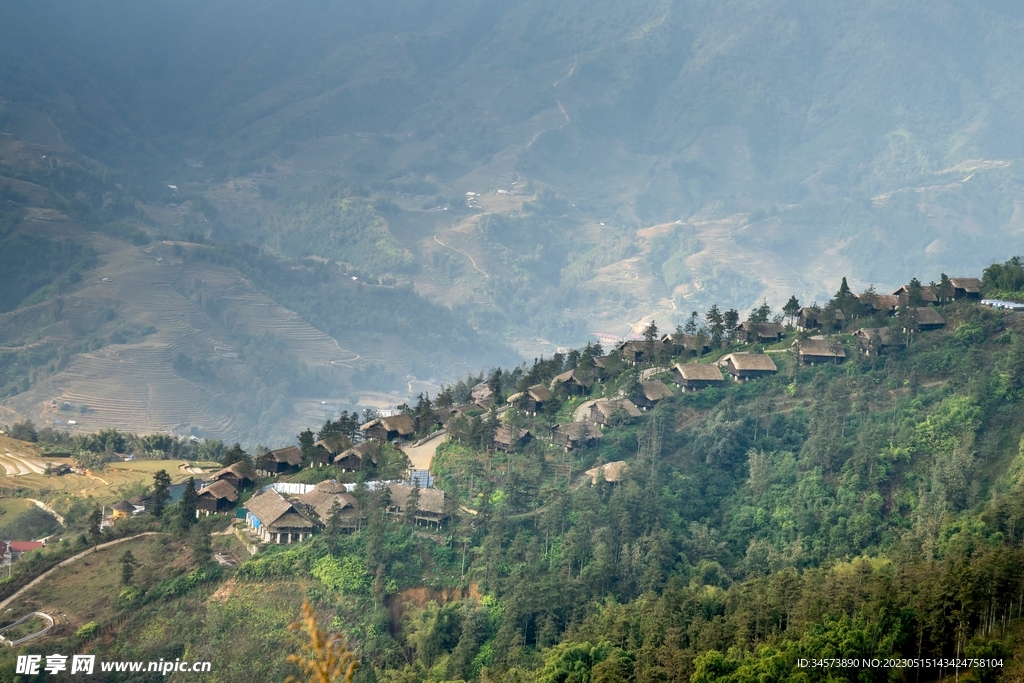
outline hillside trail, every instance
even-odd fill
[[[103,549],[122,543],[138,539],[147,536],[151,536],[164,533],[165,532],[144,532],[137,535],[107,542],[96,546],[66,559],[37,577],[0,603],[0,610],[4,610],[13,601],[32,588],[37,585],[51,574],[55,572],[59,569],[71,565],[80,559]]]

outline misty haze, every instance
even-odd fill
[[[1005,0],[623,2],[278,0],[11,2],[0,9],[0,542],[0,681],[74,680],[92,662],[94,680],[353,681],[369,683],[871,681],[1024,680],[1014,657],[1024,639],[1024,181],[1024,6]]]

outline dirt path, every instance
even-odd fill
[[[61,525],[64,526],[64,518],[43,502],[39,500],[33,499],[26,499],[28,500],[41,509],[45,511],[54,516]]]
[[[473,267],[487,278],[490,278],[489,274],[478,267],[472,256],[467,253],[443,243],[435,235],[433,240],[444,247],[452,250],[464,256],[469,259]]]
[[[128,537],[101,544],[95,547],[73,556],[61,562],[54,567],[37,577],[0,603],[0,610],[4,609],[12,602],[30,589],[37,585],[51,574],[55,572],[59,569],[70,565],[78,560],[95,552],[124,542],[135,540],[142,537],[156,535],[164,532],[145,532],[134,536]]]
[[[447,433],[442,433],[416,446],[408,447],[402,450],[409,458],[413,469],[422,470],[429,470],[437,448],[447,437]]]

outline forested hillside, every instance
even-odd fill
[[[465,301],[479,326],[504,327],[528,357],[535,336],[562,346],[583,343],[587,331],[619,332],[646,315],[667,320],[693,305],[747,306],[765,296],[775,305],[790,293],[821,301],[838,286],[835,273],[852,273],[854,287],[893,287],[920,271],[975,272],[1019,244],[1019,131],[1024,115],[1019,73],[1024,18],[1011,2],[912,2],[883,5],[728,2],[551,3],[523,0],[492,6],[470,0],[441,4],[411,0],[384,9],[364,2],[325,2],[301,8],[276,0],[239,7],[223,2],[134,3],[107,0],[73,9],[42,2],[13,8],[0,30],[0,128],[20,141],[86,157],[143,206],[147,221],[175,237],[198,231],[213,240],[257,243],[289,255],[336,258],[373,274],[408,280],[436,302]],[[522,204],[546,189],[562,199],[564,210],[538,211]],[[649,240],[675,224],[692,237],[663,251]],[[483,198],[466,203],[467,190]]]
[[[328,523],[322,534],[295,546],[270,546],[235,568],[207,569],[144,583],[95,617],[109,637],[87,640],[89,649],[112,659],[188,658],[218,662],[218,681],[284,677],[286,651],[299,646],[282,629],[306,595],[324,619],[348,637],[361,663],[356,681],[685,681],[934,679],[956,673],[954,665],[799,669],[801,658],[995,658],[1014,676],[1024,590],[1022,468],[1024,464],[1024,315],[987,308],[970,298],[948,301],[941,285],[935,306],[872,313],[841,289],[823,310],[844,310],[845,326],[805,332],[790,330],[776,343],[746,344],[698,315],[696,336],[710,345],[687,351],[649,325],[647,339],[608,353],[594,345],[508,370],[497,369],[446,387],[438,397],[405,407],[421,435],[436,429],[433,412],[464,406],[447,420],[448,438],[433,460],[434,483],[448,495],[452,517],[440,528],[416,526],[411,517],[386,513],[392,502],[379,490],[355,489],[366,523],[349,535]],[[777,373],[694,392],[679,392],[671,364],[728,361],[738,350],[772,358]],[[671,390],[646,411],[611,410],[589,445],[569,451],[548,439],[591,400],[631,398],[642,405],[653,381]],[[355,473],[326,468],[304,470],[294,481],[366,481],[381,476],[382,463]],[[1023,272],[1017,259],[985,271],[985,291],[1021,287]],[[843,362],[809,366],[798,363],[798,352],[838,342]],[[333,442],[354,435],[358,416],[345,414],[315,435]],[[500,416],[474,405],[485,386],[502,410]],[[922,310],[936,311],[946,324],[939,329],[921,330]],[[889,342],[880,356],[858,331],[867,329]],[[544,404],[535,410],[518,409],[531,387]],[[508,444],[499,436],[525,429],[534,437]],[[991,680],[998,667],[974,667],[976,680]],[[627,355],[639,350],[647,358],[632,366]],[[305,449],[313,445],[313,432],[298,436]],[[177,562],[177,573],[203,566]]]

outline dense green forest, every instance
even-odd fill
[[[847,349],[845,363],[802,367],[791,346],[811,334],[790,331],[776,345],[746,345],[725,335],[699,357],[676,357],[651,323],[648,330],[649,361],[637,367],[595,345],[510,369],[495,369],[449,386],[438,396],[405,407],[422,434],[437,428],[431,412],[467,401],[473,385],[483,382],[501,399],[574,368],[581,377],[594,372],[599,356],[606,373],[584,396],[570,396],[559,382],[536,416],[510,408],[499,417],[476,409],[448,422],[450,437],[433,460],[437,483],[460,508],[441,531],[428,531],[385,513],[386,494],[356,487],[366,524],[350,536],[331,529],[298,546],[271,546],[233,571],[231,599],[209,600],[227,577],[220,569],[144,589],[139,603],[115,612],[124,620],[113,639],[89,642],[108,658],[143,659],[176,656],[222,662],[218,680],[284,677],[283,649],[296,647],[283,630],[305,594],[331,626],[348,637],[360,661],[358,681],[804,681],[929,680],[956,673],[957,666],[800,668],[800,659],[995,659],[1011,670],[1020,630],[1024,589],[1024,416],[1024,315],[985,308],[972,299],[938,303],[944,329],[916,332],[906,309],[869,314],[841,289],[827,306],[848,312],[845,328],[822,331]],[[588,398],[638,395],[638,370],[671,384],[665,362],[711,362],[736,349],[769,354],[779,369],[775,375],[668,398],[635,419],[613,419],[595,446],[567,453],[544,438]],[[862,327],[887,328],[896,342],[882,355],[865,355],[851,332]],[[1024,282],[1024,270],[1016,259],[986,270],[986,288]],[[320,428],[317,438],[352,440],[363,417],[346,414]],[[529,429],[536,438],[510,450],[494,450],[493,432],[500,426]],[[341,475],[330,467],[303,471],[301,482],[341,476],[360,483],[382,475],[376,470]],[[591,481],[587,468],[620,459],[627,464],[621,479]],[[985,665],[958,674],[991,681],[1001,667]],[[693,322],[711,340],[716,314]],[[247,455],[237,448],[219,451],[225,462]],[[298,435],[304,449],[313,443],[313,432]]]

